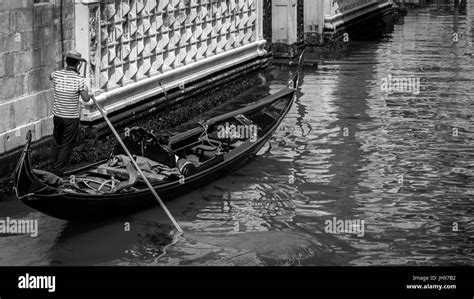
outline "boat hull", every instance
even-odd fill
[[[37,194],[22,198],[21,201],[28,206],[43,213],[56,218],[78,222],[87,222],[98,221],[127,215],[157,206],[159,204],[150,191],[146,191],[139,194],[129,194],[125,193],[112,196],[91,196],[85,197],[80,195],[70,194],[63,194],[45,195]],[[237,157],[232,161],[220,165],[218,169],[207,174],[188,181],[183,184],[178,183],[166,188],[157,187],[155,190],[163,201],[168,201],[198,189],[227,175],[247,163],[262,147],[266,141],[251,149],[249,153],[244,156]]]

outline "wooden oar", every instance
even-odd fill
[[[146,177],[125,145],[117,132],[108,118],[105,111],[100,107],[94,96],[91,97],[91,98],[97,107],[99,111],[115,136],[117,140],[129,158],[130,158],[133,165],[137,170],[140,174],[148,187],[173,224],[179,233],[183,233],[183,231],[179,225],[169,211],[155,190],[152,185]]]

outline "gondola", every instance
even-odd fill
[[[160,197],[165,201],[178,197],[222,177],[227,173],[241,166],[254,156],[272,136],[290,109],[294,101],[298,86],[299,70],[287,87],[248,106],[201,122],[194,128],[166,139],[158,138],[141,128],[132,128],[123,140],[129,150],[137,161],[141,161],[147,177]],[[12,177],[17,198],[30,207],[50,216],[61,219],[82,222],[100,221],[112,218],[131,214],[157,205],[156,200],[141,178],[127,160],[120,148],[116,148],[111,155],[111,159],[86,166],[69,173],[67,177],[59,177],[49,172],[32,169],[30,158],[31,132],[27,137],[27,142]]]

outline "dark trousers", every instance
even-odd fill
[[[62,175],[72,155],[74,147],[80,133],[80,127],[79,129],[80,119],[78,118],[62,118],[54,115],[53,121],[54,125],[54,129],[53,134],[55,143],[53,147],[52,158],[55,174]]]

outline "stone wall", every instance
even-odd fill
[[[62,66],[62,50],[67,51],[73,47],[74,33],[74,0],[0,0],[0,147],[0,157],[24,144],[26,131],[31,130],[35,141],[52,134],[51,108],[52,104],[51,84],[49,80],[49,74]],[[62,25],[61,22],[61,1],[62,3]],[[60,38],[64,38],[63,48]]]
[[[221,0],[217,1],[199,0],[91,0],[77,2],[75,7],[76,19],[76,42],[78,51],[89,61],[87,79],[92,89],[105,91],[96,97],[97,102],[106,108],[109,113],[120,113],[142,103],[166,90],[189,87],[225,69],[232,69],[243,63],[265,56],[263,32],[263,2],[259,0]],[[83,104],[82,123],[94,125],[103,119],[93,102]]]

